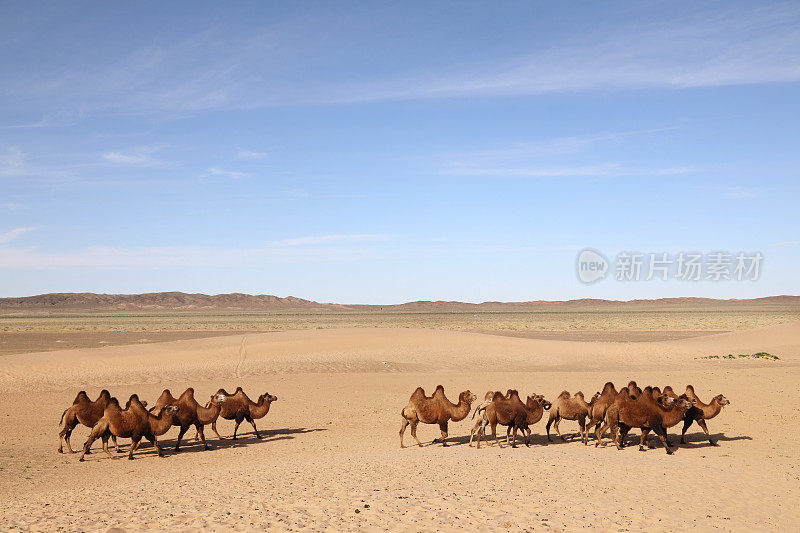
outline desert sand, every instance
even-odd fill
[[[113,526],[127,531],[278,530],[314,529],[383,531],[434,530],[508,530],[575,531],[591,526],[601,530],[796,530],[800,521],[800,445],[793,435],[800,419],[800,321],[775,326],[648,342],[602,342],[524,338],[446,330],[373,328],[272,332],[143,344],[0,356],[0,385],[4,393],[0,408],[0,529],[38,531],[106,531]],[[430,392],[441,383],[452,401],[466,388],[482,397],[486,390],[516,388],[523,394],[540,393],[552,400],[564,389],[594,394],[609,379],[621,386],[631,378],[645,384],[682,388],[690,382],[704,401],[721,392],[733,403],[708,425],[720,446],[711,448],[696,424],[687,433],[689,443],[668,457],[663,450],[585,446],[578,441],[546,443],[543,420],[533,427],[534,439],[530,448],[467,447],[470,419],[450,425],[451,446],[429,445],[439,428],[421,425],[418,433],[425,446],[399,449],[400,411],[417,385]],[[104,386],[123,401],[134,392],[152,403],[164,387],[178,394],[191,384],[203,400],[220,387],[231,390],[240,385],[253,397],[266,391],[280,398],[258,425],[265,437],[258,441],[245,421],[239,441],[212,439],[210,452],[192,440],[178,453],[159,460],[151,446],[141,447],[136,460],[110,459],[98,449],[81,464],[75,455],[57,453],[60,415],[82,388],[94,399]],[[780,361],[697,359],[702,356],[762,352],[780,355]],[[79,426],[72,435],[73,448],[79,448],[90,430]],[[220,420],[217,426],[224,437],[232,435],[233,422]],[[563,421],[563,433],[577,432],[577,422]],[[159,440],[173,446],[177,427]]]

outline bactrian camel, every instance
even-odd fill
[[[441,442],[443,446],[447,446],[446,440],[448,433],[448,421],[458,422],[466,418],[470,412],[472,403],[476,400],[476,396],[468,390],[463,391],[459,396],[458,404],[451,403],[445,395],[443,386],[438,385],[432,396],[428,397],[422,388],[418,387],[411,396],[408,404],[401,412],[402,419],[400,431],[399,430],[401,448],[404,448],[403,437],[406,427],[411,426],[411,434],[419,446],[423,446],[416,435],[417,425],[421,422],[425,424],[438,424],[441,432],[441,438],[434,439],[433,443]]]

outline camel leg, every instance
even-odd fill
[[[492,435],[494,440],[496,441],[500,448],[504,448],[502,444],[497,437],[496,432],[496,428],[497,424],[498,423],[494,422],[491,424],[492,430]]]
[[[478,442],[478,447],[480,447],[480,437],[482,436],[484,441],[485,441],[488,447],[492,444],[488,441],[486,434],[486,428],[489,422],[485,420],[480,430],[480,432]]]
[[[694,421],[694,419],[690,417],[686,417],[688,418],[685,418],[680,440],[680,444],[686,444],[685,439],[685,434],[687,431],[691,426]]]
[[[581,418],[577,421],[579,421],[580,431],[580,435],[581,441],[585,441],[584,440],[586,432],[586,422],[585,418]]]
[[[653,428],[658,436],[666,451],[666,453],[670,455],[674,453],[670,448],[667,439],[666,429],[662,427],[656,427],[658,428]]]
[[[222,438],[218,432],[216,426],[216,419],[212,424],[211,426],[213,431],[215,434],[218,440],[222,440]]]
[[[141,436],[133,436],[129,452],[128,459],[130,460],[134,460],[133,452],[138,448],[141,441]]]
[[[120,449],[117,439],[118,438],[114,435],[111,435],[111,440],[112,440],[114,444],[115,450],[118,453],[124,453],[124,451]]]
[[[435,442],[438,440],[441,442],[444,447],[448,446],[447,442],[446,444],[446,439],[448,435],[448,422],[446,421],[444,422],[439,424],[441,435],[441,439],[437,439],[433,441]]]
[[[513,429],[513,434],[512,447],[515,448],[516,448],[516,437],[518,429],[516,425],[515,425]]]
[[[610,427],[612,439],[614,442],[618,450],[621,450],[623,446],[622,446],[620,442],[622,438],[620,435],[621,431],[620,430],[620,426],[616,424],[611,424]]]
[[[188,430],[190,426],[181,426],[179,432],[179,433],[174,450],[176,453],[179,452],[180,442],[184,435]]]
[[[114,457],[110,452],[108,448],[109,435],[106,431],[102,436],[102,447],[103,451],[105,451],[109,458],[114,459]]]
[[[483,419],[479,419],[477,423],[475,425],[471,430],[470,435],[470,439],[468,445],[470,447],[472,447],[473,438],[475,434],[479,429]],[[480,434],[478,437],[478,444],[479,446],[480,438]]]
[[[419,447],[423,447],[417,436],[416,431],[418,424],[418,420],[413,420],[415,421],[410,422],[411,428],[411,434],[417,443]]]
[[[70,440],[71,434],[74,429],[77,425],[77,420],[73,423],[69,421],[65,421],[64,427],[59,434],[60,440],[59,453],[63,453],[63,444],[62,440],[66,442],[67,448],[70,453],[76,453],[71,447]]]
[[[566,440],[560,432],[559,428],[559,424],[561,420],[561,418],[560,417],[555,420],[554,424],[554,428],[556,431],[559,437],[561,438],[562,442],[565,442]]]
[[[262,438],[260,434],[259,434],[254,421],[251,416],[247,415],[245,418],[252,426],[253,427],[256,438],[260,439]]]
[[[405,447],[403,442],[403,438],[406,427],[410,424],[408,420],[404,417],[402,417],[401,427],[399,432],[400,438],[400,443],[401,449]]]
[[[238,438],[236,434],[239,426],[243,420],[238,418],[235,421],[235,427],[234,431],[233,436],[232,438],[235,440]]]
[[[697,422],[703,430],[708,438],[709,442],[712,446],[718,446],[718,445],[711,437],[705,421],[706,420],[700,419]]]
[[[157,451],[158,457],[165,457],[164,455],[161,447],[157,440],[157,439],[158,438],[153,435],[147,437],[149,441],[153,444]]]
[[[553,423],[557,418],[557,413],[551,411],[550,416],[546,425],[546,430],[548,442],[552,442],[552,440],[550,434],[550,428]]]
[[[623,449],[626,445],[625,440],[627,435],[631,428],[620,424],[619,426],[618,441],[618,446]]]
[[[595,428],[596,443],[596,447],[601,445],[604,446],[606,444],[602,443],[602,436],[607,429],[609,428],[609,424],[606,422],[599,422]]]
[[[649,434],[650,428],[642,428],[642,434],[640,439],[639,450],[640,451],[646,451],[645,446],[645,445],[647,441],[647,435]]]
[[[199,435],[201,441],[202,441],[205,450],[210,450],[211,446],[207,444],[204,434],[204,428],[202,424],[197,424],[196,427],[196,435]],[[194,440],[198,440],[196,436]]]

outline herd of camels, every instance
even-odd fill
[[[121,453],[116,438],[131,438],[128,458],[132,460],[142,438],[146,438],[153,443],[160,458],[164,456],[157,439],[173,426],[180,428],[174,451],[179,451],[181,440],[192,425],[196,428],[195,438],[201,440],[206,450],[210,448],[205,439],[204,426],[210,424],[218,439],[222,438],[217,431],[216,422],[219,417],[236,422],[232,439],[238,439],[236,434],[242,421],[246,420],[252,425],[256,437],[261,438],[254,421],[263,417],[268,413],[272,402],[278,398],[267,393],[260,395],[257,401],[252,401],[239,386],[233,394],[220,388],[203,407],[194,399],[194,389],[190,387],[176,399],[167,388],[163,391],[151,409],[147,410],[147,403],[140,400],[137,394],[131,395],[125,407],[121,407],[118,400],[110,395],[109,390],[103,390],[95,401],[90,400],[85,391],[79,392],[73,403],[62,413],[59,452],[63,453],[64,442],[70,453],[75,453],[70,444],[71,433],[80,424],[91,428],[91,432],[83,447],[80,462],[90,451],[91,446],[98,438],[102,439],[103,450],[112,457],[108,449],[108,439],[113,440],[117,452]]]
[[[476,436],[478,449],[482,439],[490,446],[485,430],[490,425],[493,439],[502,448],[496,433],[497,424],[507,427],[506,443],[516,447],[517,432],[521,431],[528,446],[532,425],[543,418],[545,410],[550,412],[546,426],[547,440],[551,441],[550,431],[551,425],[562,440],[559,424],[561,420],[579,421],[581,442],[588,445],[589,431],[593,427],[597,445],[604,445],[601,438],[608,429],[618,450],[624,447],[626,434],[633,428],[642,429],[639,450],[644,450],[648,434],[654,431],[668,454],[672,453],[666,430],[682,422],[681,445],[689,427],[695,422],[703,429],[711,445],[716,445],[704,421],[716,417],[729,402],[721,393],[705,404],[696,395],[690,384],[680,396],[669,386],[639,388],[634,380],[618,391],[610,381],[587,402],[581,391],[573,395],[564,390],[552,404],[541,395],[530,395],[523,404],[517,390],[509,389],[505,395],[498,391],[487,392],[482,403],[473,410],[472,405],[477,397],[468,390],[461,393],[457,405],[448,400],[441,384],[430,397],[420,387],[416,389],[401,414],[400,444],[402,449],[404,432],[409,425],[412,436],[421,447],[416,431],[419,423],[440,425],[441,437],[433,440],[447,446],[448,423],[464,420],[471,413],[476,422],[470,433],[469,447]],[[193,425],[196,430],[195,439],[202,441],[205,449],[209,449],[204,433],[204,426],[210,424],[218,439],[222,438],[215,427],[218,418],[235,421],[233,440],[241,423],[246,420],[252,425],[256,437],[261,438],[254,421],[266,416],[277,397],[266,393],[259,396],[257,401],[251,400],[239,386],[232,394],[220,388],[203,407],[194,397],[194,389],[190,387],[176,399],[166,388],[151,408],[135,394],[131,395],[125,407],[105,389],[93,402],[83,390],[62,414],[59,452],[63,453],[64,443],[70,453],[75,453],[70,444],[71,433],[80,424],[92,428],[79,459],[83,461],[96,439],[102,439],[102,449],[110,456],[108,441],[113,440],[117,452],[121,454],[117,438],[132,439],[127,458],[132,459],[143,437],[152,442],[159,456],[164,457],[157,439],[175,425],[180,428],[175,448],[176,453],[185,434]]]
[[[612,439],[618,449],[625,447],[625,437],[632,427],[642,430],[639,449],[644,452],[648,433],[652,431],[658,436],[667,453],[672,455],[666,429],[683,422],[680,444],[684,444],[686,432],[695,421],[703,429],[711,445],[717,445],[710,435],[705,421],[718,415],[724,406],[730,403],[722,394],[716,396],[708,403],[704,403],[696,396],[693,386],[689,385],[680,396],[669,385],[663,389],[649,386],[641,390],[633,380],[627,385],[618,391],[610,381],[587,403],[582,391],[572,395],[567,391],[562,392],[552,404],[540,395],[530,395],[524,404],[517,390],[509,389],[505,395],[498,391],[487,392],[482,403],[472,410],[472,405],[477,397],[468,390],[461,393],[457,405],[448,400],[440,384],[431,397],[427,396],[421,387],[416,389],[401,414],[400,445],[404,449],[403,436],[406,429],[410,425],[412,437],[422,446],[416,434],[418,423],[438,424],[441,431],[441,437],[433,440],[447,446],[448,421],[459,422],[472,413],[472,418],[477,420],[470,434],[469,447],[476,436],[478,449],[482,437],[487,444],[491,444],[486,437],[486,427],[491,426],[492,436],[499,446],[503,446],[497,438],[496,429],[498,424],[507,427],[506,443],[516,447],[517,430],[523,432],[527,446],[531,432],[530,426],[542,419],[545,409],[551,412],[546,426],[547,438],[551,442],[550,429],[552,424],[561,439],[565,440],[559,430],[559,422],[564,419],[579,421],[581,441],[587,445],[589,429],[593,426],[597,445],[604,445],[602,437],[606,430],[610,430]]]

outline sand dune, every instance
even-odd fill
[[[139,345],[0,356],[0,387],[13,394],[0,404],[0,488],[3,529],[102,531],[114,526],[129,530],[244,530],[320,528],[374,530],[578,530],[588,526],[606,530],[685,530],[691,528],[730,530],[793,530],[800,521],[800,444],[784,436],[799,420],[800,323],[669,341],[626,343],[558,341],[437,330],[391,329],[310,330],[230,336]],[[477,393],[516,386],[524,394],[539,392],[552,399],[564,388],[592,393],[610,378],[620,384],[632,378],[642,383],[679,386],[692,382],[703,399],[722,391],[733,403],[708,424],[721,445],[711,448],[696,425],[689,432],[690,443],[669,457],[663,451],[585,447],[575,442],[546,444],[543,421],[536,425],[531,448],[468,448],[469,421],[451,425],[454,446],[399,449],[399,412],[417,384],[431,390],[440,382],[453,400],[466,387]],[[202,399],[221,386],[277,394],[280,399],[259,425],[267,437],[257,441],[245,422],[240,441],[222,440],[208,453],[192,442],[182,453],[159,460],[148,446],[136,461],[112,460],[97,452],[80,464],[75,456],[57,454],[58,418],[81,387],[93,396],[105,385],[121,399],[136,391],[151,402],[165,386],[178,393],[191,384]],[[781,361],[699,360],[701,355],[766,351],[780,355]],[[438,428],[426,425],[418,431],[424,443],[438,434]],[[21,392],[36,408],[23,410],[14,399]],[[89,429],[77,428],[72,443],[80,446]],[[220,421],[222,435],[231,435],[232,422]],[[174,443],[176,428],[163,437],[166,445]],[[577,423],[563,422],[561,431],[577,429]]]

